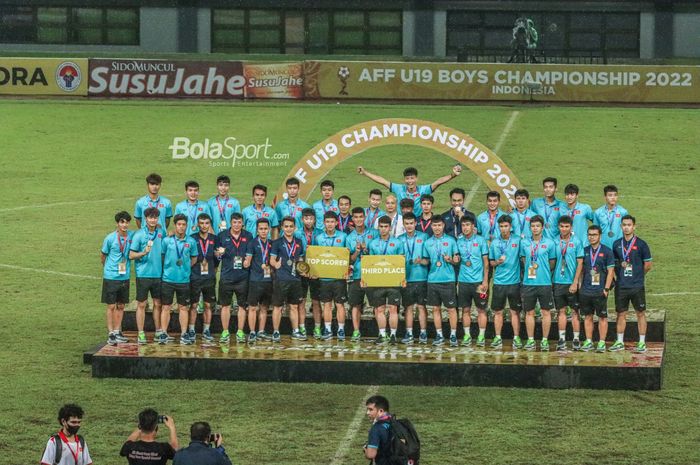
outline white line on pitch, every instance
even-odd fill
[[[678,292],[658,293],[654,293],[648,294],[651,296],[671,296],[692,295],[700,295],[700,292],[694,291],[690,291],[692,292]]]
[[[330,465],[338,465],[342,463],[351,445],[352,441],[358,430],[362,421],[365,417],[366,411],[366,407],[365,403],[366,399],[375,394],[379,387],[377,386],[369,386],[367,391],[356,411],[353,419],[349,426],[330,463]]]
[[[513,111],[493,150],[497,155],[501,148],[510,132],[519,113],[518,111]],[[468,208],[472,201],[481,184],[481,179],[477,178],[476,182],[474,184],[471,188],[465,200],[464,207]]]
[[[98,200],[91,200],[71,201],[51,203],[30,205],[6,208],[0,209],[0,213],[7,212],[23,210],[27,209],[46,208],[58,206],[62,206],[82,204],[93,203],[104,203],[116,201],[125,199],[100,199]]]
[[[86,279],[99,280],[103,278],[93,276],[85,275],[70,273],[47,270],[42,269],[30,268],[7,264],[0,264],[0,268],[5,268],[23,271],[50,274],[62,276],[72,277]]]

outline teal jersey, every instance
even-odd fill
[[[232,213],[241,213],[241,208],[238,200],[230,196],[222,197],[217,195],[212,197],[207,201],[212,219],[212,227],[214,234],[218,234],[230,228],[230,217]]]
[[[406,258],[406,282],[427,282],[429,267],[425,265],[413,263],[415,259],[423,258],[423,249],[426,241],[429,237],[428,235],[419,231],[415,231],[413,235],[409,237],[407,233],[402,234],[399,239],[403,241]]]
[[[198,249],[195,240],[190,236],[186,236],[180,240],[175,236],[171,236],[164,238],[162,242],[163,272],[162,281],[177,284],[186,284],[190,282],[191,268],[191,262],[190,257],[198,257]]]
[[[201,214],[206,213],[211,217],[211,212],[207,203],[203,201],[198,200],[193,204],[186,200],[177,204],[175,210],[175,215],[180,214],[184,214],[187,218],[187,226],[186,235],[194,234],[199,232],[199,229],[197,219]]]
[[[507,240],[499,236],[492,241],[489,247],[489,259],[495,261],[501,257],[505,257],[505,261],[494,268],[493,283],[497,285],[510,285],[519,284],[521,280],[520,243],[521,239],[511,234]]]
[[[173,216],[172,204],[170,200],[165,197],[160,196],[154,200],[147,194],[136,201],[134,211],[134,218],[145,222],[144,217],[144,211],[148,208],[156,208],[160,211],[159,220],[160,227],[166,230],[166,220]]]
[[[555,198],[551,204],[548,204],[544,198],[537,198],[532,201],[530,208],[538,215],[542,216],[544,219],[543,237],[547,238],[551,240],[558,236],[558,218],[563,215],[566,208],[566,203]]]
[[[103,269],[103,278],[111,280],[130,280],[130,266],[129,253],[134,233],[133,231],[127,231],[126,237],[119,235],[117,231],[113,231],[104,238],[101,251],[105,256],[105,263]],[[120,272],[120,263],[123,263],[122,267]]]
[[[553,274],[554,278],[554,284],[573,284],[576,270],[578,263],[578,259],[583,258],[583,254],[584,246],[578,238],[571,236],[567,242],[558,237],[555,242],[557,260]]]
[[[405,255],[404,245],[403,241],[390,237],[386,240],[381,239],[381,237],[377,237],[369,243],[369,255]]]
[[[496,215],[491,216],[489,211],[485,211],[478,215],[477,220],[477,232],[489,242],[500,235],[498,220],[501,216],[507,214],[499,208],[495,214]]]
[[[457,240],[457,246],[461,259],[459,269],[458,281],[465,283],[479,283],[483,282],[485,270],[483,264],[483,256],[488,257],[489,253],[487,242],[481,235],[473,234],[468,238],[462,234]]]
[[[314,239],[319,235],[323,233],[323,230],[315,228],[311,231],[306,231],[308,230],[302,228],[295,231],[294,236],[301,240],[305,251],[310,245],[314,245]]]
[[[427,194],[432,194],[433,190],[431,185],[416,185],[416,191],[412,192],[408,192],[407,186],[404,184],[390,183],[390,190],[397,198],[397,203],[406,198],[411,199],[414,203],[414,214],[418,217],[421,215],[422,211],[420,203],[421,196]]]
[[[623,237],[623,233],[621,227],[621,218],[629,213],[627,210],[619,205],[611,210],[607,209],[607,205],[603,205],[595,211],[594,216],[593,223],[601,227],[602,231],[601,239],[601,243],[612,250],[615,241]]]
[[[589,222],[593,222],[594,218],[593,211],[589,205],[577,202],[575,206],[571,209],[566,205],[562,216],[568,216],[572,218],[573,225],[572,226],[572,235],[581,242],[583,247],[589,245],[587,237],[587,233]]]
[[[365,228],[378,228],[378,219],[386,215],[386,212],[378,208],[375,211],[368,207],[364,208],[365,214]]]
[[[284,199],[276,205],[275,210],[279,222],[281,222],[283,218],[288,216],[294,218],[297,230],[303,229],[302,212],[304,208],[310,208],[310,205],[301,199],[297,199],[295,203],[290,203],[288,199]]]
[[[336,214],[336,217],[340,213],[337,200],[331,198],[331,203],[327,205],[323,200],[319,200],[313,203],[313,208],[316,214],[316,227],[320,229],[324,229],[324,214],[329,211],[330,211]]]
[[[313,245],[331,247],[346,247],[346,243],[347,235],[343,232],[336,230],[334,231],[333,235],[328,235],[325,230],[322,233],[315,237]],[[333,281],[333,279],[321,278],[321,281]]]
[[[525,258],[525,263],[523,281],[523,285],[528,286],[535,286],[552,285],[552,273],[550,267],[550,260],[556,260],[556,248],[555,244],[552,240],[542,237],[539,241],[535,241],[531,238],[522,240],[520,246],[520,256]],[[530,270],[532,266],[535,272],[534,277],[530,276]]]
[[[361,234],[355,230],[346,235],[346,245],[349,250],[351,255],[355,252],[358,242],[363,242],[368,245],[370,242],[379,237],[379,232],[374,229],[365,229],[363,233]],[[365,252],[361,251],[355,262],[351,264],[353,268],[353,272],[351,278],[353,280],[357,280],[361,278],[361,259]]]
[[[137,278],[161,278],[162,274],[162,243],[163,239],[166,235],[164,230],[159,227],[154,230],[154,232],[149,232],[148,228],[145,227],[135,233],[132,242],[130,250],[135,252],[142,253],[151,241],[151,251],[146,255],[138,259],[134,259],[136,275]]]
[[[422,258],[426,258],[430,260],[430,266],[428,276],[428,283],[455,283],[455,266],[445,261],[444,256],[453,256],[458,253],[456,240],[452,237],[443,235],[439,238],[434,236],[426,240],[422,253]]]
[[[258,210],[255,205],[250,205],[242,210],[244,228],[255,237],[257,236],[257,221],[264,218],[268,220],[270,224],[270,230],[279,226],[279,221],[276,213],[271,207],[264,205],[262,209]],[[268,237],[272,237],[270,233]]]
[[[532,233],[530,227],[530,221],[536,214],[534,211],[528,208],[524,212],[520,212],[515,208],[512,213],[509,214],[512,220],[512,227],[511,231],[513,235],[522,239],[525,238],[532,238]]]

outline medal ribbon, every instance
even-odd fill
[[[533,263],[537,263],[537,262],[539,255],[539,247],[541,240],[536,243],[533,241],[530,246],[531,250],[531,266]],[[532,245],[532,244],[534,244],[534,249]]]
[[[497,213],[499,212],[495,212],[492,216],[490,212],[489,215],[489,232],[490,238],[494,236],[496,221]]]
[[[235,248],[236,256],[241,244],[242,237],[239,234],[239,239],[237,242],[230,230],[229,229],[229,234],[232,242]]]
[[[189,203],[188,203],[187,207],[188,211],[188,217],[191,228],[192,227],[196,226],[196,215],[197,211],[198,203],[193,204]],[[193,215],[191,212],[190,214],[191,208],[192,207],[194,207],[193,211]]]
[[[257,241],[260,247],[262,256],[262,260],[263,264],[267,265],[267,259],[271,246],[271,245],[267,239],[264,244],[263,246],[263,243],[258,236]]]
[[[207,237],[204,241],[204,243],[201,239],[201,237],[198,239],[202,252],[204,258],[206,261],[208,248],[209,247],[208,234]],[[206,248],[205,246],[206,244]]]
[[[545,221],[548,225],[550,223],[549,219],[551,216],[552,212],[549,208],[553,209],[554,207],[554,205],[549,206],[546,201],[545,199],[544,203]]]
[[[561,239],[560,242],[560,246],[562,249],[561,253],[562,257],[562,259],[565,263],[566,259],[566,255],[568,247],[569,241],[570,243],[570,239],[565,242],[564,243]]]
[[[312,245],[313,245],[313,230],[307,232],[306,229],[304,231],[305,237],[307,244],[307,246]]]
[[[288,204],[287,206],[288,216],[290,216],[296,220],[297,209],[296,204],[296,203],[289,202],[289,200],[287,200]]]
[[[126,255],[125,257],[124,253],[126,249],[126,246],[128,242],[128,233],[126,237],[124,237],[124,241],[122,244],[122,237],[118,232],[117,234],[118,243],[120,251],[120,255],[126,260]]]
[[[420,222],[422,232],[426,232],[427,229],[431,226],[432,220],[433,219],[429,220],[424,224],[423,220],[421,217]]]
[[[178,259],[178,260],[182,260],[182,259],[184,252],[184,243],[182,249],[179,248],[178,245],[179,240],[175,237],[173,235],[174,243],[175,247]]]
[[[600,243],[598,247],[598,248],[594,250],[591,246],[590,255],[590,261],[591,269],[595,271],[596,266],[595,266],[598,255],[598,253],[601,247]]]
[[[343,220],[342,215],[338,215],[339,223],[339,230],[344,232],[350,220],[350,217],[352,216],[348,215],[346,217],[345,222],[343,222]]]
[[[68,439],[63,432],[64,431],[60,431],[59,434],[61,440],[68,446],[69,450],[75,461],[76,465],[78,464],[78,459],[80,452],[79,440],[77,436],[75,438],[76,445],[75,449],[75,453],[70,445]]]
[[[265,206],[263,203],[262,208],[259,212],[256,205],[256,207],[254,209],[255,214],[257,219],[261,219],[263,217],[265,208]]]
[[[576,206],[577,206],[576,204],[573,208],[573,209],[568,210],[568,216],[570,216],[574,221],[576,214]]]
[[[229,199],[229,196],[225,197],[223,208],[221,205],[219,201],[219,196],[217,196],[216,199],[218,209],[222,220],[226,221],[225,214],[226,205]]]
[[[499,247],[500,251],[500,255],[505,255],[505,251],[506,251],[510,243],[510,239],[509,237],[508,241],[503,241],[503,239],[501,239],[501,241],[502,247],[500,244]]]
[[[294,259],[294,255],[297,249],[298,245],[298,244],[293,238],[291,244],[291,245],[285,239],[284,243],[285,249],[287,252],[288,258],[293,260]]]
[[[385,243],[382,255],[386,255],[390,241],[389,238]]]
[[[149,197],[148,204],[149,208],[158,208],[159,200],[160,202],[160,197],[156,197],[158,198],[153,201],[155,203],[153,204]]]
[[[637,237],[635,235],[631,241],[630,240],[629,247],[625,249],[625,242],[624,237],[622,238],[621,245],[623,257],[623,261],[629,262],[631,251],[633,247],[636,242]]]
[[[154,231],[152,236],[150,238],[151,241],[154,241],[158,233],[158,228],[156,227]]]
[[[370,215],[371,210],[368,206],[365,210],[367,218],[366,224],[368,228],[372,228],[374,222],[378,216],[379,212],[379,209],[377,208],[371,218]]]
[[[526,214],[524,213],[521,214],[520,212],[516,210],[515,212],[518,217],[518,222],[520,229],[520,234],[525,234],[525,232]],[[520,218],[522,218],[522,221],[520,221]]]
[[[616,212],[616,210],[617,206],[610,211],[610,213],[607,213],[607,215],[609,226],[609,228],[612,232],[613,226],[613,222]]]
[[[410,241],[410,242],[407,239],[406,243],[406,247],[409,253],[409,257],[408,255],[409,260],[412,260],[413,258],[415,247],[416,235],[415,237],[415,233],[412,239],[414,240]],[[409,243],[412,245],[409,248]]]

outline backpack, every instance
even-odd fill
[[[62,451],[63,447],[62,446],[63,442],[59,434],[55,434],[51,436],[54,440],[55,448],[55,452],[54,465],[58,465],[60,463],[62,455]],[[79,441],[81,450],[84,450],[85,446],[85,440],[81,435],[77,435],[78,441]]]
[[[389,423],[390,441],[389,449],[390,451],[390,463],[393,465],[419,465],[420,459],[420,440],[417,433],[410,420],[405,418],[399,419],[392,415],[389,420],[382,423]]]

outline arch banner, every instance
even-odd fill
[[[340,163],[359,153],[372,148],[390,145],[413,145],[435,150],[453,159],[476,174],[490,190],[497,191],[514,207],[514,193],[522,185],[512,172],[494,152],[465,133],[432,121],[402,118],[387,118],[364,122],[342,130],[324,140],[307,152],[293,167],[287,177],[296,177],[300,182],[299,198],[307,199],[324,176]],[[272,203],[284,199],[285,187],[283,182]],[[388,179],[396,179],[395,173],[379,173]],[[399,176],[404,167],[398,170]]]

